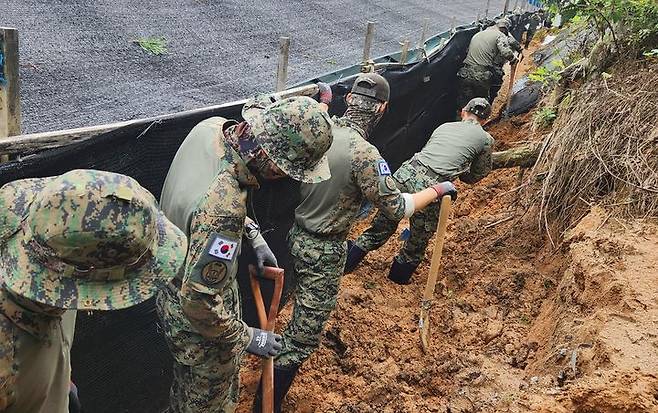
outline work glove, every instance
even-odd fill
[[[246,351],[250,353],[264,358],[275,357],[280,351],[282,347],[281,341],[282,337],[278,334],[268,331],[252,327],[248,327],[248,332],[250,339],[250,341]]]
[[[331,88],[329,84],[322,82],[318,82],[317,85],[319,89],[319,101],[324,104],[328,105],[332,102],[333,96]]]
[[[268,264],[271,266],[278,267],[278,263],[276,257],[263,237],[262,234],[258,234],[251,242],[252,247],[256,258],[256,264],[258,271],[259,275],[262,275],[264,271],[264,267]]]
[[[431,188],[435,190],[437,194],[437,198],[438,200],[442,199],[444,195],[450,195],[452,200],[455,201],[457,198],[457,190],[453,183],[449,181],[445,181],[434,185]]]

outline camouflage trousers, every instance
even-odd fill
[[[458,80],[457,103],[457,108],[458,114],[462,110],[471,99],[478,97],[489,99],[490,88],[492,83],[492,75],[488,68],[480,67],[463,66],[459,71],[457,75]]]
[[[239,394],[239,372],[242,353],[236,353],[233,347],[221,342],[205,338],[193,330],[179,303],[178,292],[175,287],[171,286],[159,290],[156,300],[156,308],[164,329],[166,341],[174,358],[173,381],[170,394],[170,405],[168,413],[233,413],[237,407]]]
[[[294,225],[289,234],[289,243],[291,258],[291,265],[296,281],[293,313],[292,318],[283,332],[283,349],[274,362],[278,366],[285,367],[300,366],[319,346],[322,332],[330,316],[336,305],[340,282],[346,259],[346,247],[345,236],[339,236],[322,238],[306,231]]]
[[[492,77],[489,92],[489,101],[492,105],[502,86],[504,77],[504,72],[502,68],[495,68],[492,72]]]
[[[438,224],[439,211],[440,203],[433,203],[422,210],[414,213],[410,218],[410,236],[405,242],[402,249],[397,256],[399,262],[417,265],[422,261],[429,241],[435,232]],[[393,175],[398,188],[403,192],[414,193],[440,182],[449,180],[438,175],[412,158],[404,163]],[[366,251],[371,251],[377,249],[386,243],[389,238],[396,232],[399,222],[386,217],[382,212],[378,211],[368,229],[358,237],[355,243],[358,247]]]

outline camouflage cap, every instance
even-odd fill
[[[36,302],[60,308],[75,309],[113,310],[135,305],[153,296],[159,286],[169,282],[184,264],[187,243],[185,235],[162,215],[153,195],[131,178],[120,174],[90,170],[75,170],[56,177],[20,180],[9,183],[0,189],[0,268],[3,283],[10,291]]]
[[[511,28],[511,21],[506,17],[502,17],[496,22],[496,26],[499,28],[501,28],[505,29],[509,31]]]
[[[365,73],[359,75],[354,82],[351,93],[369,97],[380,101],[381,102],[387,102],[390,97],[390,86],[387,80],[382,76],[377,73]]]
[[[485,119],[489,117],[492,111],[491,106],[487,99],[479,97],[471,99],[463,109],[467,112],[471,113],[475,115],[481,119]]]
[[[325,155],[333,140],[330,117],[320,106],[318,102],[308,97],[294,97],[268,104],[269,96],[259,96],[247,102],[243,108],[242,113],[244,118],[250,125],[257,142],[276,166],[293,179],[306,183],[316,183],[324,181],[331,177],[328,161]]]

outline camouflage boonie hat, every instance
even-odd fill
[[[491,106],[487,99],[479,97],[471,99],[463,109],[464,110],[475,115],[481,119],[485,119],[489,117],[492,111]]]
[[[171,280],[184,263],[187,243],[185,235],[167,219],[159,209],[154,196],[131,178],[120,174],[90,170],[75,170],[56,177],[17,180],[0,188],[0,276],[6,288],[21,296],[36,302],[60,308],[93,310],[115,310],[135,305],[153,296],[159,286]]]
[[[244,106],[242,112],[243,117],[250,125],[256,140],[272,161],[287,175],[295,180],[307,183],[316,183],[324,181],[331,177],[328,161],[325,155],[333,140],[330,117],[320,106],[318,102],[308,97],[294,97],[271,103],[268,96],[259,96],[247,102]]]

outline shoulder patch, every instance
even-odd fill
[[[378,163],[378,171],[380,176],[386,176],[391,175],[390,167],[389,166],[386,161],[382,160],[381,159]]]
[[[238,243],[222,237],[216,234],[208,250],[208,254],[212,256],[223,260],[230,261],[232,260],[236,252],[238,245]]]

